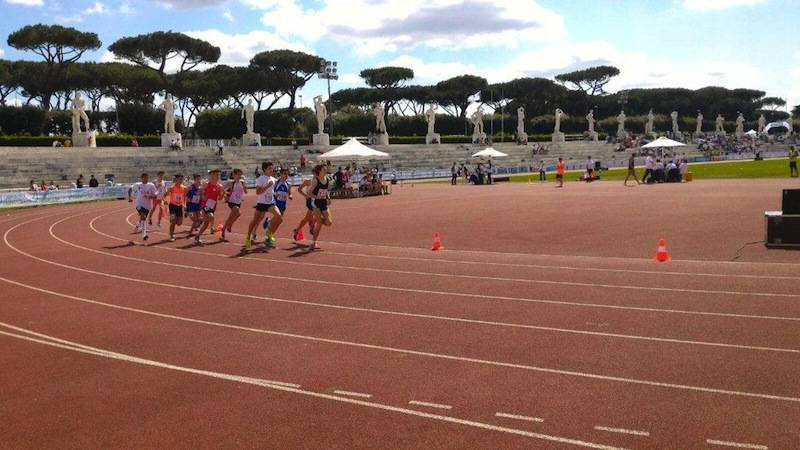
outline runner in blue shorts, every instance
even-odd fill
[[[201,199],[202,185],[202,177],[198,174],[192,174],[193,183],[189,187],[186,197],[187,201],[186,206],[186,211],[192,223],[189,235],[192,236],[197,228],[199,228],[200,222]]]
[[[288,169],[282,168],[279,172],[279,179],[274,188],[275,202],[276,207],[277,207],[283,216],[287,208],[287,201],[292,198],[292,191],[290,182],[288,180]],[[269,226],[269,216],[267,216],[262,224],[262,228],[266,230]]]

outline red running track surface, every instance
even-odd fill
[[[709,182],[630,188],[608,183],[570,184],[562,191],[547,185],[448,186],[428,185],[396,187],[392,196],[333,202],[334,226],[322,232],[322,251],[311,253],[285,239],[303,211],[301,201],[292,201],[277,249],[240,250],[253,197],[226,244],[206,235],[207,245],[197,246],[182,236],[171,244],[157,227],[145,246],[132,234],[133,206],[122,201],[27,210],[1,215],[0,322],[0,435],[4,447],[516,448],[800,448],[800,389],[796,382],[800,358],[800,260],[795,252],[771,252],[758,245],[746,246],[732,263],[741,245],[763,237],[763,210],[779,207],[782,181],[749,182]],[[651,260],[658,238],[665,237],[675,260],[661,265]],[[442,233],[446,251],[428,251],[434,230]]]

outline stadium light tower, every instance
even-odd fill
[[[318,78],[327,80],[327,85],[329,106],[328,107],[330,115],[330,123],[329,128],[330,134],[332,137],[334,133],[333,122],[333,107],[331,97],[330,80],[338,80],[338,69],[336,61],[329,61],[323,60],[321,64],[320,71],[318,74]]]

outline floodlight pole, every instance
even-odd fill
[[[330,136],[333,136],[334,132],[333,107],[331,95],[330,80],[338,80],[338,63],[335,61],[328,61],[322,60],[320,71],[318,74],[319,78],[327,80],[328,100],[329,105],[328,108],[330,116],[330,121],[329,128]]]

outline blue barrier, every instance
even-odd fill
[[[127,198],[128,186],[120,185],[105,187],[73,189],[66,189],[32,192],[34,191],[18,191],[14,192],[0,193],[0,209],[25,207],[69,203],[84,202],[109,199]]]

